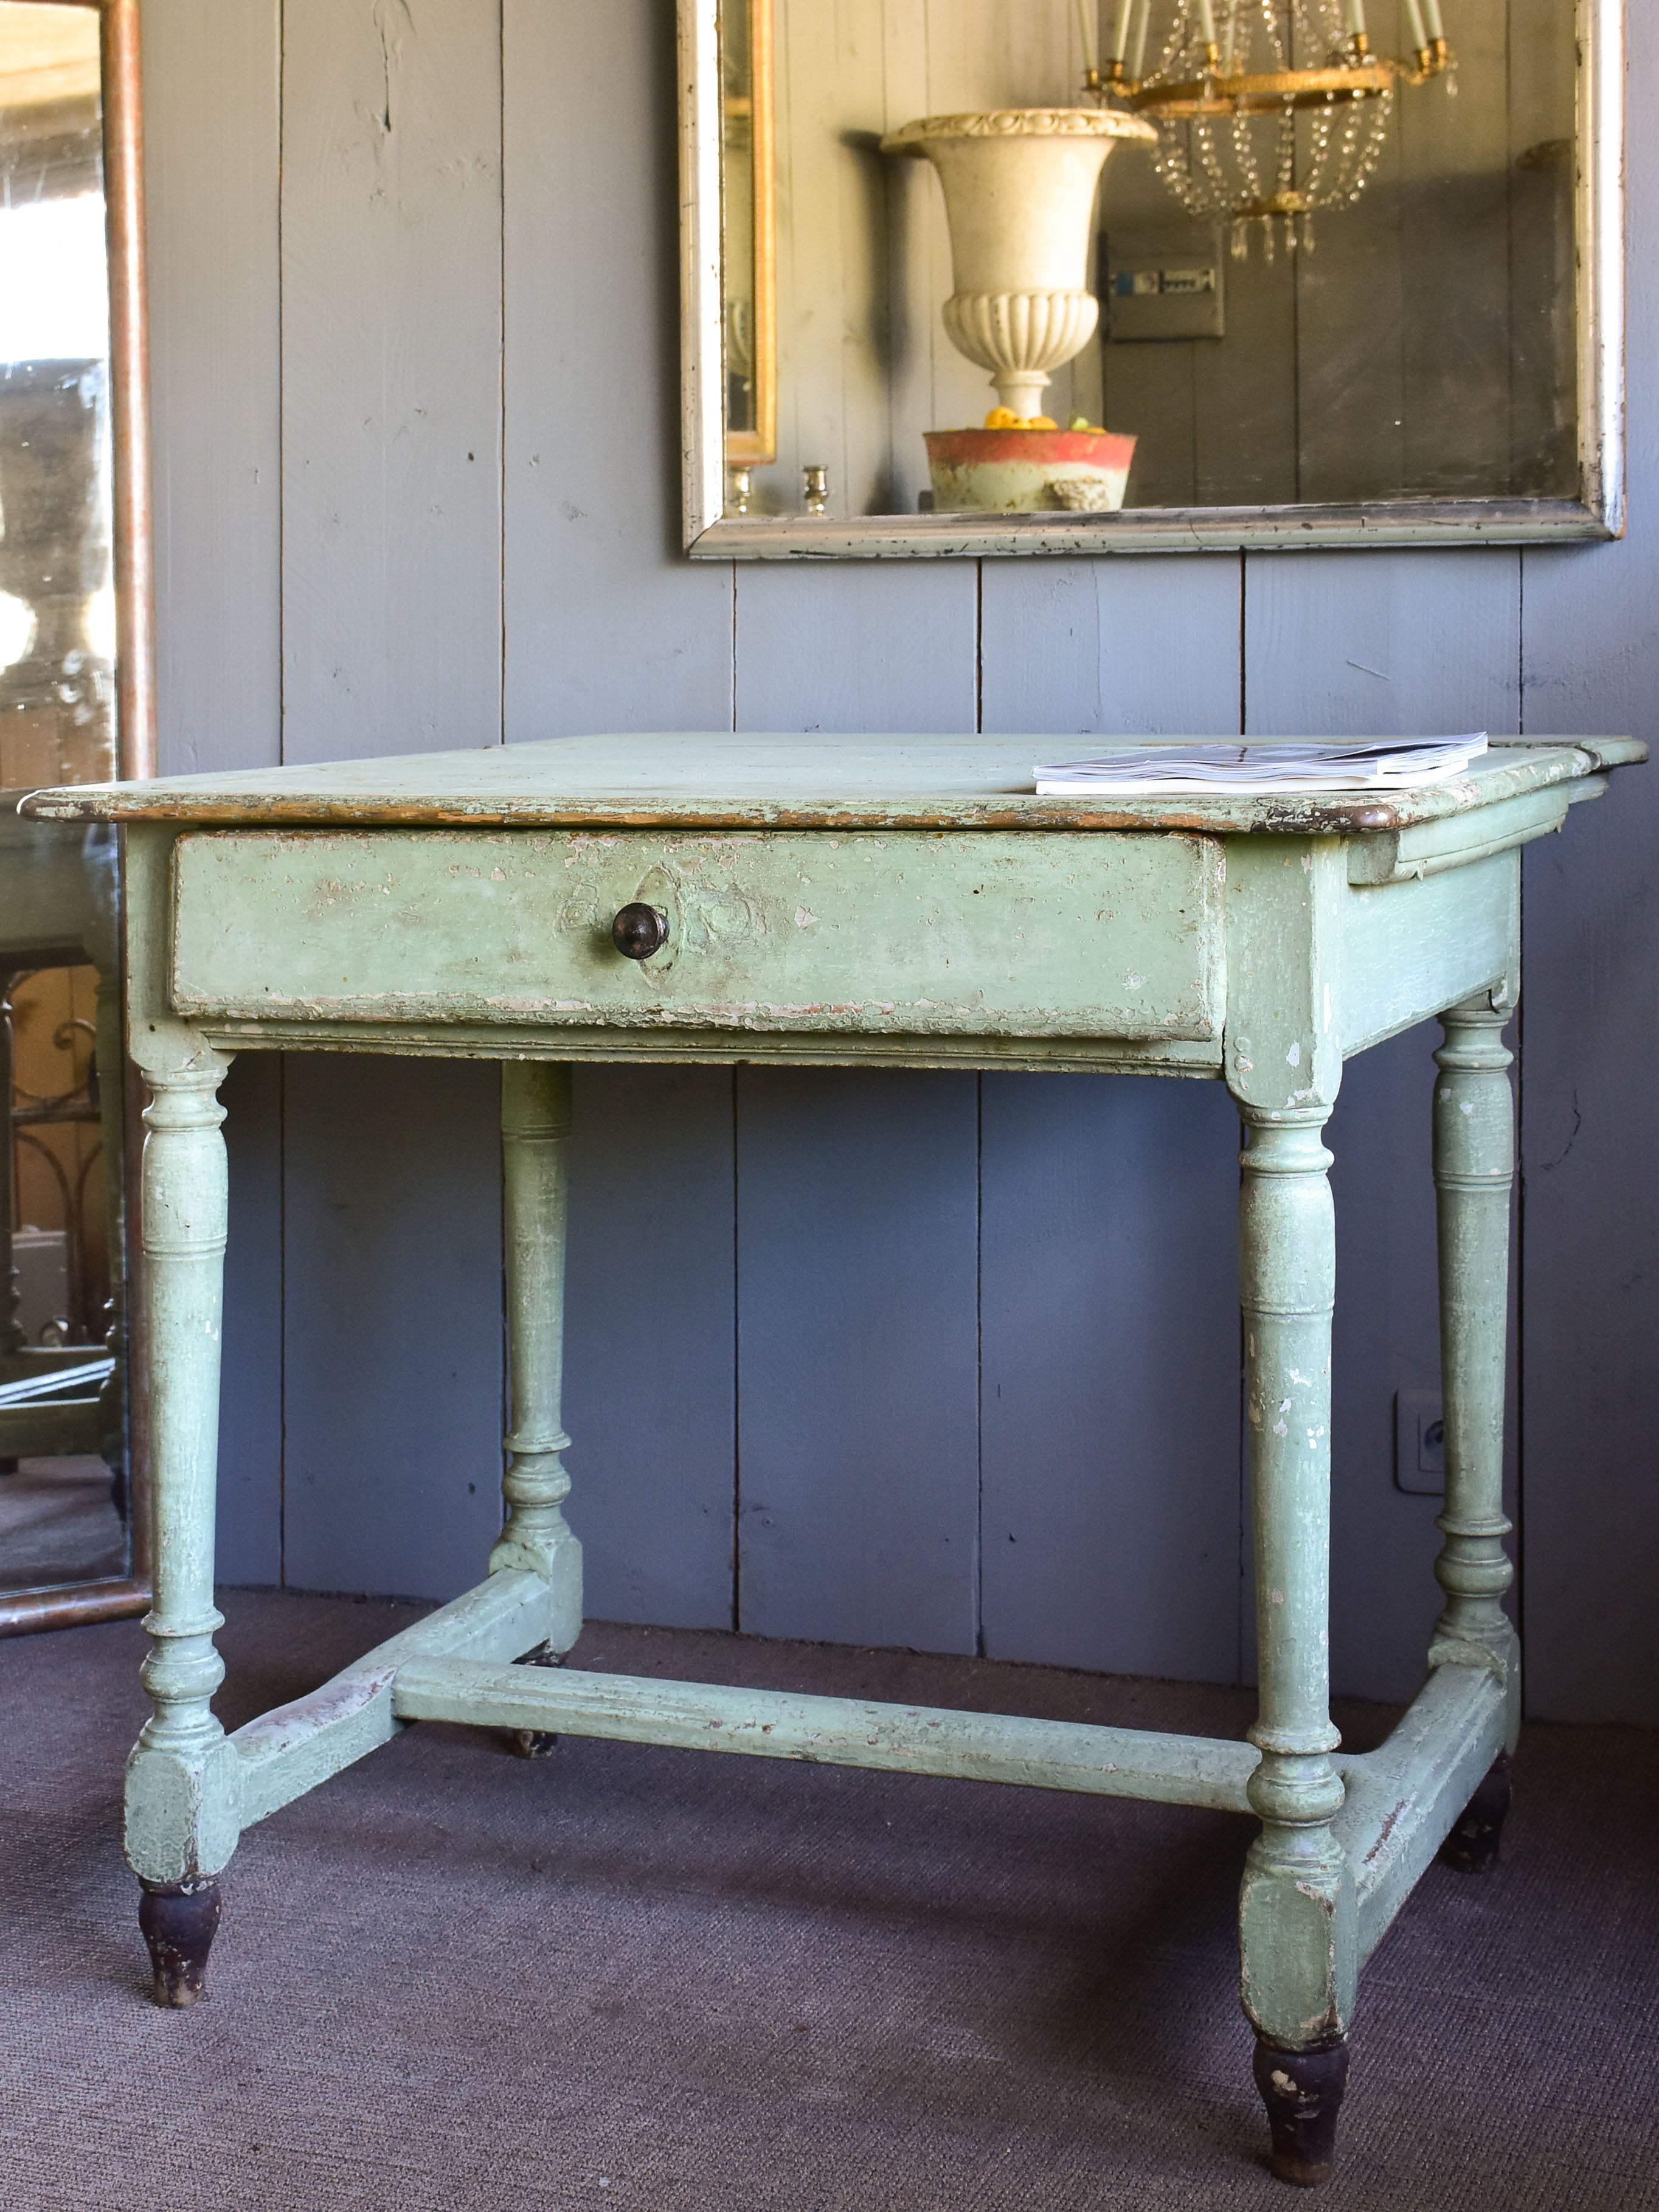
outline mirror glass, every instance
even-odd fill
[[[723,326],[726,366],[726,450],[728,462],[738,471],[775,460],[776,344],[775,335],[775,195],[774,191],[772,18],[771,0],[734,0],[723,16],[721,112]]]
[[[1065,513],[1427,500],[1572,500],[1580,495],[1575,148],[1577,58],[1574,0],[723,0],[720,32],[729,117],[723,149],[729,515]],[[775,436],[770,454],[743,444],[755,434],[754,235],[775,233]],[[739,110],[775,117],[762,146],[734,125]]]
[[[0,1589],[17,1591],[127,1576],[125,1426],[121,1352],[123,1061],[120,1049],[116,876],[112,841],[16,816],[17,795],[47,784],[109,780],[117,771],[108,274],[106,247],[99,11],[94,6],[0,0],[0,1091],[9,1118],[0,1142]]]

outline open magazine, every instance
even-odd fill
[[[1448,738],[1382,738],[1351,741],[1301,740],[1251,743],[1195,742],[1122,749],[1035,767],[1036,795],[1056,796],[1092,792],[1117,796],[1241,795],[1261,792],[1396,791],[1432,785],[1462,774],[1488,747],[1486,733]]]

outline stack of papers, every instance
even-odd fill
[[[1306,740],[1250,744],[1197,743],[1121,749],[1072,761],[1036,765],[1036,795],[1056,796],[1091,791],[1125,796],[1241,795],[1261,792],[1398,791],[1425,787],[1459,775],[1488,747],[1486,733],[1443,739],[1390,738],[1345,742]]]

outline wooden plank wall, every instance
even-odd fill
[[[1656,300],[1638,286],[1632,356],[1634,525],[1623,545],[1568,550],[816,568],[693,568],[678,556],[674,66],[665,0],[146,0],[165,763],[174,769],[650,727],[1260,732],[1450,726],[1649,729],[1656,637]],[[578,1082],[569,1412],[594,1612],[1224,1680],[1249,1674],[1233,1294],[1236,1125],[1220,1090],[1080,1078],[693,1071],[584,1073]],[[494,1084],[488,1070],[295,1060],[238,1066],[229,1087],[234,1219],[222,1493],[227,1577],[442,1596],[476,1576],[492,1519],[501,1382]],[[1659,1720],[1652,1437],[1659,1428],[1659,1152],[1650,1143],[1656,915],[1645,879],[1659,786],[1638,775],[1528,865],[1519,1474],[1531,1705],[1540,1716]],[[1408,1692],[1433,1605],[1431,1503],[1391,1488],[1392,1391],[1434,1381],[1426,1035],[1412,1035],[1352,1069],[1332,1133],[1342,1225],[1334,1668],[1348,1691]],[[1633,137],[1632,267],[1654,267],[1659,143]],[[1659,93],[1659,32],[1632,23],[1634,84]]]

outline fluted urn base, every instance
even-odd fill
[[[942,320],[956,349],[989,371],[1002,404],[1024,419],[1042,413],[1042,394],[1049,384],[1048,371],[1072,361],[1090,340],[1098,325],[1099,309],[1096,297],[1084,289],[957,294],[945,301]]]

